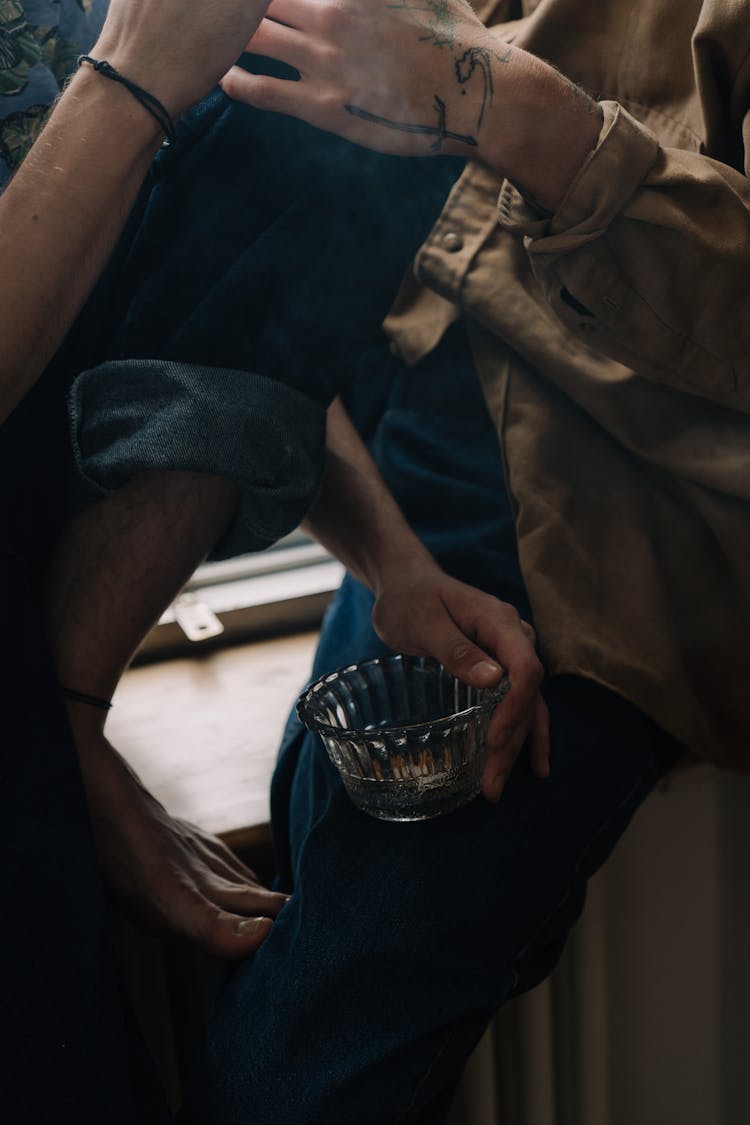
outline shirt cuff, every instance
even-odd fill
[[[599,102],[604,118],[597,146],[587,157],[555,213],[551,215],[543,214],[506,180],[501,189],[498,201],[498,220],[501,227],[523,236],[534,254],[559,254],[574,250],[601,236],[610,224],[622,211],[640,186],[657,160],[660,145],[652,132],[638,122],[616,102]]]

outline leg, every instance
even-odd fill
[[[552,728],[552,777],[540,782],[521,759],[497,807],[478,801],[451,816],[422,824],[383,824],[355,811],[321,745],[291,721],[275,778],[272,806],[280,885],[294,893],[262,950],[233,973],[215,1007],[204,1059],[185,1115],[192,1125],[234,1125],[249,1119],[286,1125],[299,1119],[301,1106],[308,1124],[437,1122],[469,1052],[498,1004],[548,974],[583,903],[586,880],[610,851],[639,802],[679,750],[633,708],[591,683],[560,679],[547,686]],[[520,606],[524,600],[496,435],[483,408],[473,369],[456,333],[433,358],[405,373],[386,357],[379,357],[387,382],[383,415],[371,446],[383,472],[415,528],[450,572]],[[348,579],[326,621],[314,675],[383,651],[370,626],[371,596]]]
[[[50,567],[46,603],[46,629],[61,685],[108,699],[141,638],[223,533],[235,509],[236,489],[228,480],[206,474],[142,474],[109,498],[85,509],[67,526]],[[153,922],[178,930],[223,956],[243,956],[263,939],[285,899],[259,887],[253,875],[218,841],[172,819],[142,786],[104,736],[104,713],[87,703],[68,701],[68,711],[86,789],[99,858],[105,872],[121,896]]]
[[[236,968],[217,1004],[211,1026],[201,1088],[186,1118],[192,1123],[296,1122],[302,1105],[308,1125],[432,1121],[493,1011],[509,996],[538,982],[550,971],[583,904],[586,880],[606,857],[641,800],[679,750],[622,700],[585,681],[557,680],[547,689],[552,723],[553,775],[543,783],[521,762],[498,807],[479,801],[448,817],[421,824],[385,824],[355,811],[319,744],[310,736],[296,737],[294,769],[278,780],[274,808],[289,806],[290,904],[255,957]],[[351,626],[366,622],[370,596],[352,584],[344,593],[327,627],[337,663],[378,651],[377,642]],[[322,655],[319,671],[330,665],[331,649]]]

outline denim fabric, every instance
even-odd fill
[[[334,1125],[441,1122],[463,1065],[495,1009],[511,996],[534,985],[550,972],[584,903],[586,880],[606,858],[642,799],[682,751],[632,706],[594,683],[567,677],[546,684],[552,734],[552,776],[537,780],[522,757],[498,805],[479,799],[449,816],[422,823],[394,824],[377,821],[354,809],[318,738],[304,731],[294,715],[288,722],[273,786],[272,813],[279,882],[293,896],[257,955],[232,971],[217,1002],[184,1116],[189,1125]],[[410,372],[398,372],[391,357],[379,356],[390,388],[371,446],[387,478],[421,534],[451,572],[525,608],[499,451],[457,328],[437,353]],[[326,616],[313,676],[384,651],[370,624],[372,595],[348,577]],[[378,357],[371,355],[366,366],[374,371]],[[354,387],[352,410],[361,405]]]
[[[177,145],[160,153],[110,271],[90,303],[77,332],[88,360],[98,366],[83,375],[86,416],[75,420],[83,475],[109,487],[126,477],[128,468],[187,468],[233,475],[244,491],[241,516],[224,553],[252,550],[296,526],[314,495],[322,466],[323,408],[351,381],[359,355],[382,338],[381,325],[405,271],[441,207],[462,162],[407,160],[371,154],[291,119],[261,113],[214,93],[183,119]],[[128,361],[127,368],[99,367],[99,361]],[[270,451],[266,426],[282,438]],[[277,488],[268,482],[277,467],[283,468]]]
[[[240,486],[239,507],[230,533],[220,544],[220,553],[227,556],[267,547],[300,524],[321,475],[325,430],[325,409],[294,389],[250,372],[158,361],[123,360],[101,364],[78,378],[71,393],[70,408],[74,454],[82,476],[101,491],[114,490],[136,472],[157,469],[212,471],[234,479]]]

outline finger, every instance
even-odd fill
[[[510,732],[523,725],[528,729],[535,711],[537,693],[543,677],[542,665],[519,628],[514,637],[504,633],[499,639],[494,650],[507,669],[510,683],[509,691],[498,705],[492,717],[488,738],[490,746],[499,745],[508,739]]]
[[[215,905],[231,910],[234,914],[249,917],[261,915],[271,918],[276,918],[289,900],[289,895],[271,891],[259,886],[245,886],[238,884],[212,883],[208,880],[201,888],[206,898]]]
[[[520,627],[526,639],[530,641],[532,645],[536,643],[536,633],[532,626],[527,622],[520,618]]]
[[[304,99],[300,96],[299,81],[277,79],[262,75],[251,74],[237,66],[231,68],[219,83],[225,94],[233,99],[253,106],[259,109],[296,116],[304,120]]]
[[[503,746],[502,750],[489,756],[483,772],[481,785],[482,793],[489,802],[496,803],[500,798],[507,781],[527,738],[528,726],[523,725],[514,730]]]
[[[281,22],[291,27],[297,28],[303,26],[310,26],[314,21],[316,5],[320,4],[319,0],[315,0],[315,4],[311,4],[308,0],[273,0],[266,11],[266,17]]]
[[[549,713],[545,702],[540,693],[538,693],[534,716],[529,738],[529,747],[530,763],[535,774],[540,778],[546,778],[550,776],[550,748]]]
[[[493,599],[491,610],[482,613],[476,617],[476,634],[478,643],[487,651],[494,654],[507,670],[511,685],[511,689],[502,704],[503,715],[509,726],[518,726],[525,711],[530,711],[538,689],[543,678],[543,668],[534,648],[535,635],[531,626],[522,620],[516,610],[510,605]]]
[[[302,70],[309,54],[310,48],[307,39],[296,30],[268,19],[263,19],[247,45],[246,50],[278,60],[298,70]]]
[[[255,951],[270,933],[273,923],[270,918],[261,916],[245,917],[219,909],[206,910],[200,924],[192,935],[194,941],[207,951],[222,958],[237,959],[244,957]]]
[[[435,658],[453,675],[462,681],[478,688],[485,688],[493,686],[499,682],[504,671],[501,665],[471,640],[465,634],[446,614],[437,628],[431,628],[424,635],[423,646],[431,656]]]

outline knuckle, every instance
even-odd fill
[[[224,912],[214,905],[208,905],[203,914],[200,925],[202,934],[207,938],[217,937],[222,933],[225,927],[225,917]]]
[[[348,9],[347,0],[321,0],[317,7],[317,19],[318,25],[322,32],[333,35],[341,30],[347,21]]]
[[[474,645],[469,642],[460,641],[453,644],[450,649],[450,659],[455,666],[463,666],[476,660],[476,649]]]
[[[226,930],[225,915],[218,907],[206,903],[200,913],[195,916],[193,928],[193,938],[201,945],[208,948],[215,948],[221,944],[221,940]]]
[[[517,679],[522,679],[525,684],[537,691],[544,678],[544,668],[539,659],[535,654],[531,652],[517,662]]]
[[[507,602],[497,600],[498,609],[498,613],[506,626],[518,626],[521,621],[520,615],[514,606]]]

